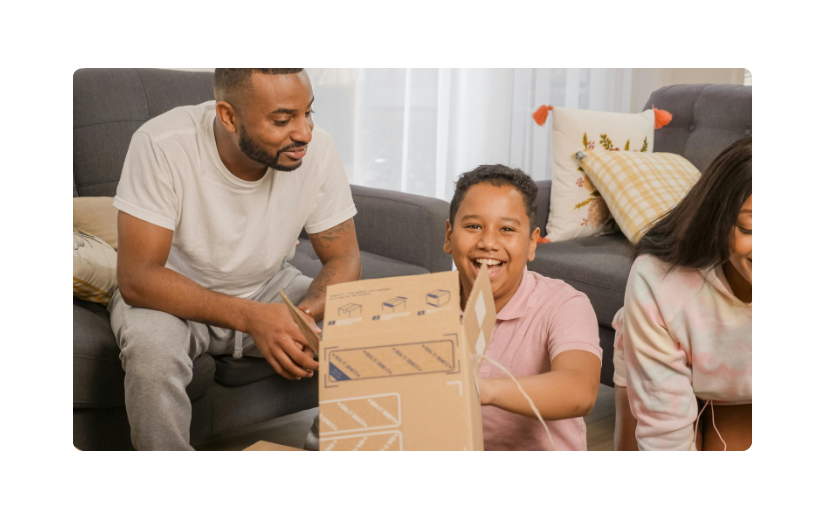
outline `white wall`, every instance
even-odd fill
[[[632,78],[631,103],[630,109],[631,113],[636,113],[641,111],[652,93],[661,87],[678,84],[699,84],[703,83],[744,85],[745,68],[673,68],[671,69],[633,69]]]

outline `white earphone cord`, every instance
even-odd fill
[[[518,389],[525,398],[541,424],[544,428],[550,441],[553,450],[556,450],[552,436],[548,427],[532,400],[522,387],[514,376],[502,365],[489,357],[482,355],[475,355],[479,358],[488,361],[507,375],[516,385]]]
[[[707,400],[699,413],[697,417],[695,426],[694,431],[694,444],[695,444],[698,431],[699,420],[703,412],[710,402],[711,408],[712,420],[712,424],[719,438],[723,442],[724,451],[726,451],[726,443],[719,432],[715,424],[715,419],[713,407],[713,403],[712,398],[711,400]]]

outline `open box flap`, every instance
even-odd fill
[[[482,265],[466,304],[463,321],[463,326],[468,348],[471,354],[484,355],[488,344],[489,344],[496,320],[496,311],[487,265]],[[480,362],[475,361],[473,372],[477,374]]]

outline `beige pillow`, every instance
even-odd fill
[[[681,201],[700,176],[700,172],[686,159],[679,155],[667,153],[638,153],[618,151],[593,150],[576,153],[583,168],[601,194],[611,214],[624,234],[631,242],[636,243],[651,224]]]
[[[553,242],[565,241],[615,232],[615,225],[606,204],[598,190],[580,167],[575,155],[581,150],[623,150],[653,153],[655,116],[653,109],[637,114],[625,114],[553,107],[552,112],[552,149],[553,171],[551,196],[546,236]]]
[[[116,286],[116,272],[117,254],[113,248],[98,238],[73,227],[73,295],[84,300],[96,302],[107,305]]]
[[[77,228],[102,240],[111,246],[115,251],[118,247],[117,220],[118,209],[113,206],[113,197],[74,197],[73,202],[73,227]]]

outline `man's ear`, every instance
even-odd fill
[[[536,227],[533,232],[530,238],[529,249],[527,257],[528,257],[528,261],[533,261],[536,255],[535,253],[537,246],[538,240],[540,236],[540,228]]]
[[[236,133],[239,131],[239,127],[236,112],[232,105],[225,101],[219,101],[216,105],[216,113],[219,120],[226,130],[230,133]]]
[[[445,237],[445,241],[443,247],[444,252],[448,254],[452,254],[452,250],[451,241],[452,230],[451,225],[449,220],[447,220],[446,223]]]

